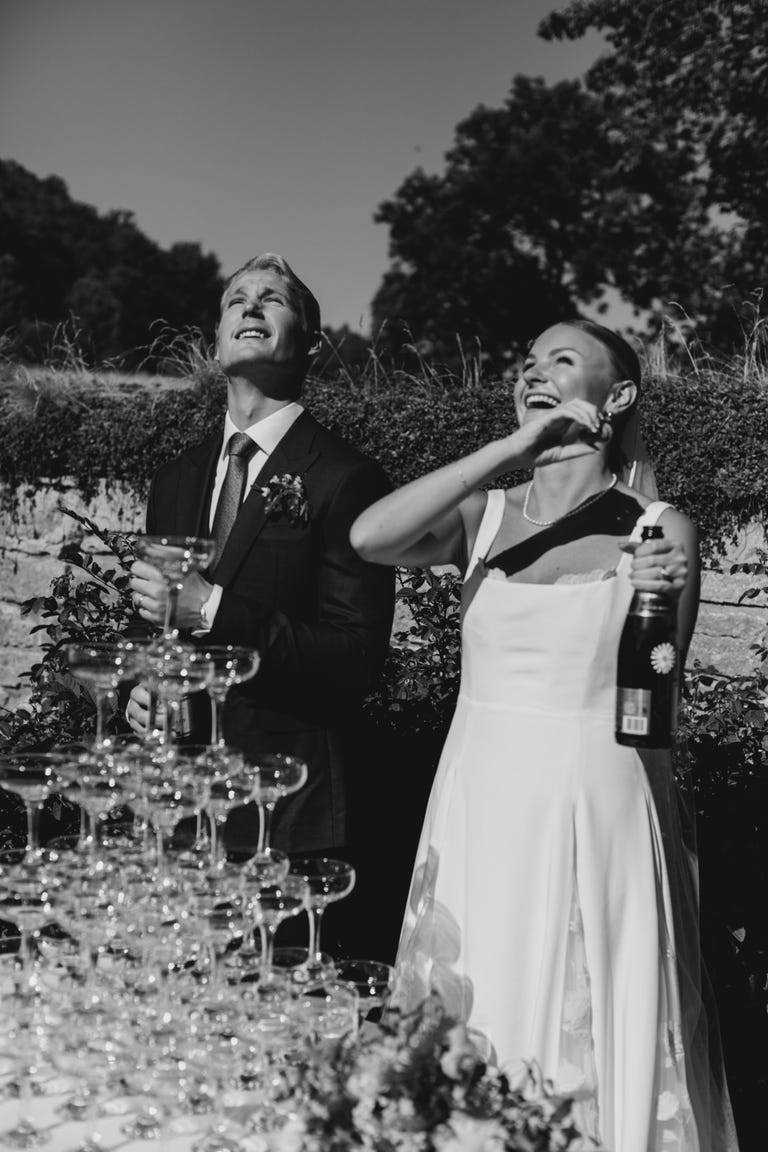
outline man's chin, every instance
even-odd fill
[[[264,396],[276,400],[294,400],[300,393],[305,374],[305,366],[303,362],[300,366],[293,364],[277,365],[272,362],[249,359],[235,364],[228,365],[224,370],[230,384],[238,384],[256,389]]]

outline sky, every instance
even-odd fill
[[[548,82],[580,75],[601,50],[595,34],[575,43],[550,44],[536,37],[538,21],[566,0],[45,0],[0,0],[0,157],[15,160],[40,177],[56,174],[65,180],[71,196],[104,211],[121,208],[133,212],[138,227],[164,248],[177,241],[194,241],[217,256],[226,274],[260,251],[280,251],[319,297],[324,323],[366,331],[370,302],[388,266],[387,227],[373,223],[374,212],[417,166],[439,173],[457,124],[479,105],[501,106],[515,74],[542,75]]]

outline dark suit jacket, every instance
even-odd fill
[[[362,561],[349,545],[349,529],[359,513],[390,489],[382,470],[303,411],[274,450],[241,507],[213,578],[224,589],[208,643],[246,645],[258,649],[262,662],[254,679],[230,690],[224,713],[224,734],[229,744],[250,751],[279,751],[297,754],[308,761],[309,777],[304,789],[277,804],[272,845],[292,853],[342,848],[348,843],[349,790],[361,787],[359,777],[366,769],[360,724],[360,706],[381,668],[388,646],[394,603],[394,571]],[[221,431],[159,469],[152,482],[147,514],[148,533],[208,535],[211,490],[222,435]],[[310,507],[309,522],[296,525],[280,514],[267,515],[259,487],[283,473],[302,476]],[[254,845],[258,826],[253,807],[231,813],[226,836],[231,847]],[[210,737],[210,712],[198,721],[194,739],[205,744]]]

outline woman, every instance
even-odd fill
[[[705,1152],[734,1146],[725,1091],[712,1091],[700,1006],[693,878],[677,819],[669,753],[653,754],[645,770],[637,751],[615,744],[614,729],[616,649],[634,588],[664,593],[677,599],[680,647],[685,653],[695,625],[699,583],[696,531],[687,518],[667,505],[647,498],[618,479],[622,443],[635,420],[640,374],[638,359],[627,343],[600,325],[578,319],[549,328],[533,343],[514,391],[519,429],[387,496],[362,514],[352,528],[352,544],[368,561],[415,566],[455,563],[464,571],[461,693],[427,809],[398,956],[398,1001],[409,1008],[432,989],[489,1041],[492,1056],[508,1069],[533,1059],[558,1088],[577,1097],[581,1127],[613,1152]],[[534,468],[531,482],[510,490],[478,491],[497,476],[528,465]],[[665,538],[639,543],[641,526],[660,523]]]

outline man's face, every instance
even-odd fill
[[[256,269],[243,272],[228,288],[222,300],[220,321],[217,336],[217,351],[221,366],[226,375],[250,377],[272,374],[271,369],[276,369],[278,376],[302,376],[309,342],[287,280],[271,269]]]

